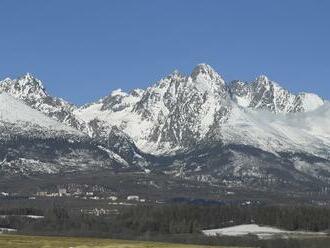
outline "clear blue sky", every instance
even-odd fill
[[[195,65],[202,62],[210,64],[228,81],[233,79],[252,80],[258,75],[265,74],[293,92],[310,91],[320,94],[324,98],[330,99],[330,1],[326,0],[199,0],[110,0],[0,0],[0,78],[15,77],[30,72],[42,79],[49,92],[78,104],[93,101],[119,87],[126,90],[138,87],[143,88],[147,86],[176,69],[189,74]]]

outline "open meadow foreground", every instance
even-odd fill
[[[211,246],[190,245],[148,242],[129,241],[123,240],[98,239],[94,238],[77,238],[57,237],[35,236],[8,235],[0,235],[0,247],[7,248],[177,248],[210,248]],[[221,246],[221,248],[226,248],[222,246]]]

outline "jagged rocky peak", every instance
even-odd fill
[[[193,81],[197,81],[198,82],[203,81],[201,82],[213,81],[218,82],[224,85],[225,83],[223,79],[210,65],[203,63],[199,64],[192,70],[191,77]]]
[[[256,78],[256,82],[262,84],[269,84],[271,81],[269,79],[266,75],[263,74],[261,75]]]
[[[140,101],[134,106],[134,111],[142,115],[143,117],[158,120],[159,118],[163,119],[170,114],[172,116],[174,111],[178,112],[174,115],[178,115],[181,111],[184,116],[191,111],[197,112],[204,103],[207,102],[210,97],[215,98],[213,97],[223,96],[226,94],[224,81],[221,77],[211,66],[204,64],[198,64],[195,68],[190,76],[185,76],[176,70],[172,73],[147,89],[143,94]],[[215,106],[217,102],[214,98]],[[192,112],[191,115],[195,115]]]
[[[122,89],[120,88],[115,90],[114,89],[111,93],[111,96],[120,96],[124,97],[128,95],[126,92],[122,91]]]
[[[275,87],[283,89],[277,84],[277,83],[271,80],[265,75],[261,75],[257,77],[254,82],[251,83],[251,87],[254,88],[255,91],[272,90],[273,92]]]
[[[26,82],[35,84],[43,88],[43,85],[41,81],[35,77],[31,73],[27,72],[26,74],[20,77],[19,76],[19,80],[25,80]]]
[[[103,106],[102,104],[101,110],[108,110],[106,109],[117,111],[121,109],[119,107],[118,109],[118,105],[120,105],[124,97],[126,97],[128,94],[120,89],[117,89],[113,91],[112,90],[111,94],[103,99],[102,100]],[[117,107],[116,106],[117,104]]]
[[[148,138],[153,142],[160,144],[165,144],[170,147],[189,146],[206,136],[211,126],[216,122],[221,122],[227,117],[229,110],[229,95],[226,89],[225,83],[219,74],[215,72],[213,68],[205,64],[200,64],[195,68],[190,76],[184,76],[176,71],[153,86],[148,88],[141,99],[134,108],[134,111],[143,118],[150,121],[152,128]]]
[[[20,77],[17,80],[19,85],[20,84],[22,86],[30,85],[43,89],[45,89],[43,84],[42,81],[37,78],[30,73],[29,72],[24,75]]]
[[[231,94],[232,99],[239,105],[243,107],[247,107],[257,109],[270,111],[274,113],[286,113],[305,112],[313,110],[323,105],[324,101],[318,96],[314,94],[305,93],[301,93],[297,95],[291,93],[287,90],[282,87],[277,83],[271,80],[265,75],[262,75],[258,77],[257,76],[256,80],[250,83],[246,83],[241,81],[236,81],[232,82],[229,86],[229,90]]]
[[[251,101],[249,106],[258,109],[269,110],[275,113],[289,112],[289,110],[294,99],[294,95],[291,94],[286,90],[281,87],[276,83],[270,80],[265,76],[261,74],[251,85]]]
[[[106,110],[110,110],[115,112],[120,111],[126,108],[130,107],[140,100],[142,96],[144,91],[139,89],[134,90],[129,93],[123,92],[121,88],[116,90],[112,91],[110,95],[102,99],[102,105],[101,109],[102,111]]]
[[[36,99],[43,98],[47,97],[48,95],[45,88],[40,80],[36,78],[32,75],[32,74],[28,73],[16,79],[10,80],[12,79],[6,79],[0,82],[0,92],[6,92],[14,96],[23,100],[35,101]]]
[[[119,102],[132,96],[136,97],[136,99],[141,98],[136,102],[131,100],[129,101],[137,104],[134,107],[134,111],[150,116],[151,113],[158,117],[158,112],[168,113],[169,110],[174,107],[173,105],[189,101],[190,102],[189,98],[193,97],[192,101],[198,97],[203,97],[206,92],[211,94],[215,93],[220,94],[224,92],[225,83],[221,76],[210,66],[206,64],[200,64],[195,67],[190,76],[186,76],[177,70],[175,70],[170,74],[159,81],[154,85],[148,88],[144,91],[140,90],[136,92],[132,92],[128,95],[122,92],[116,91],[111,95],[111,102]],[[148,109],[148,111],[144,110]]]
[[[60,98],[50,96],[43,85],[42,81],[38,79],[31,74],[28,73],[14,80],[8,79],[0,82],[0,93],[5,92],[18,99],[24,102],[29,106],[40,111],[50,117],[58,121],[69,125],[80,130],[84,129],[84,123],[76,118],[73,113],[73,111],[77,107],[67,102]]]
[[[117,89],[112,91],[109,96],[108,96],[105,98],[110,97],[118,97],[122,98],[131,96],[136,97],[141,97],[143,95],[144,91],[143,89],[138,89],[140,88],[134,89],[132,90],[128,93],[124,91],[120,88]]]
[[[306,112],[311,111],[316,109],[324,104],[324,100],[318,96],[314,94],[308,93],[300,93],[297,95],[291,93],[287,90],[283,88],[275,82],[270,80],[266,76],[262,76],[256,79],[255,85],[259,85],[254,89],[256,95],[259,92],[264,93],[264,98],[268,97],[269,100],[273,100],[273,108],[270,109],[276,113],[285,113]]]
[[[170,80],[180,80],[186,77],[184,74],[179,71],[180,70],[175,69],[172,73],[169,74],[166,78]]]

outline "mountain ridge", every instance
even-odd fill
[[[9,94],[28,106],[59,123],[85,135],[93,144],[83,143],[85,160],[92,161],[96,153],[98,158],[110,157],[109,163],[123,168],[136,170],[148,173],[156,171],[175,177],[223,185],[263,185],[266,181],[275,180],[280,186],[283,182],[291,187],[302,186],[304,182],[322,184],[328,183],[330,171],[330,103],[316,95],[311,93],[293,94],[265,76],[260,76],[252,82],[235,81],[228,83],[209,65],[200,64],[195,67],[190,75],[184,75],[176,71],[145,89],[136,89],[126,93],[118,89],[97,101],[81,106],[76,106],[61,99],[49,95],[40,81],[29,74],[14,80],[6,79],[0,82],[0,93]],[[291,176],[292,182],[288,181]]]
[[[157,154],[170,152],[190,147],[206,138],[210,138],[218,133],[219,125],[226,123],[237,106],[253,110],[269,111],[275,114],[281,114],[310,112],[322,106],[326,101],[313,93],[301,93],[294,95],[263,75],[257,77],[255,81],[248,83],[239,80],[226,83],[220,75],[210,66],[206,64],[199,64],[192,71],[190,75],[186,76],[176,70],[166,77],[144,90],[135,89],[127,93],[119,89],[113,91],[108,95],[93,103],[89,103],[80,107],[71,104],[60,98],[50,96],[45,89],[41,81],[35,78],[29,73],[17,79],[0,81],[0,92],[6,92],[23,101],[30,106],[59,121],[83,132],[94,138],[106,138],[112,127],[116,126],[131,137],[140,149]],[[157,148],[152,150],[148,144]]]

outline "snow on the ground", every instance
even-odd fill
[[[33,219],[43,219],[44,217],[45,216],[35,215],[0,215],[0,218],[5,218],[13,216],[16,217],[23,217]]]
[[[6,93],[0,93],[0,121],[3,121],[16,124],[19,123],[27,123],[33,125],[37,125],[43,128],[59,131],[63,131],[81,135],[81,133],[74,129],[56,121],[48,117],[42,113],[37,110],[33,109],[19,100],[16,99],[10,95]]]
[[[16,232],[17,230],[18,229],[4,228],[0,228],[0,234],[5,233],[12,232]]]
[[[46,218],[44,216],[36,215],[24,215],[24,217],[34,219],[41,219]]]
[[[295,235],[326,235],[326,233],[320,232],[295,231],[288,231],[272,227],[264,226],[260,226],[256,224],[242,224],[244,225],[240,225],[229,227],[217,229],[207,230],[202,231],[204,235],[211,236],[242,236],[251,234],[254,235],[258,236],[260,238],[267,238],[278,235],[282,236]]]

